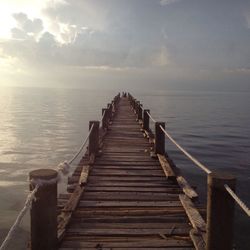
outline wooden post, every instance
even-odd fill
[[[102,128],[104,129],[108,129],[108,118],[107,120],[108,116],[108,109],[107,108],[103,108],[102,111],[102,117],[103,115],[102,124]],[[104,113],[105,111],[105,115]]]
[[[234,201],[230,195],[229,195],[224,186],[226,184],[233,190],[235,190],[236,180],[234,176],[226,174],[214,172],[208,175],[208,184],[207,207],[207,231],[206,250],[229,250],[233,249],[233,232],[234,210]]]
[[[150,113],[150,110],[148,109],[144,109],[143,114],[143,129],[147,131],[149,131],[149,117],[148,113]]]
[[[139,103],[138,112],[137,116],[138,120],[142,120],[142,104]]]
[[[107,104],[107,121],[109,122],[111,119],[111,104],[109,104],[111,103]]]
[[[163,154],[161,155],[165,154],[165,135],[161,129],[160,126],[162,126],[165,130],[165,122],[156,122],[155,125],[155,154]]]
[[[33,171],[29,173],[29,178],[35,182],[37,180],[43,180],[48,181],[52,180],[51,184],[46,184],[40,187],[39,188],[35,195],[36,199],[32,202],[32,206],[30,211],[31,219],[31,250],[42,250],[47,249],[52,250],[57,249],[57,187],[57,183],[56,179],[58,174],[57,171],[50,169],[39,169]],[[31,192],[35,187],[34,184],[30,184],[30,188]],[[54,178],[55,182],[53,182]]]
[[[93,123],[94,125],[94,126],[91,133],[89,137],[89,157],[92,154],[96,154],[98,152],[99,148],[99,121],[90,121],[89,124],[89,129],[91,129]]]
[[[138,118],[140,104],[140,101],[136,101],[135,111],[136,111],[137,116]]]
[[[133,99],[132,102],[132,106],[134,111],[135,111],[136,105],[136,99]]]

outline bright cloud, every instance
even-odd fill
[[[5,38],[0,44],[0,61],[6,72],[11,73],[11,68],[16,69],[31,76],[37,75],[47,77],[54,70],[63,74],[71,72],[80,75],[83,69],[91,71],[90,77],[94,77],[92,73],[97,71],[118,73],[135,71],[157,77],[163,82],[169,79],[173,81],[181,78],[193,80],[195,74],[199,75],[200,79],[210,74],[214,76],[221,72],[221,76],[225,73],[224,68],[237,69],[250,69],[250,35],[246,25],[250,26],[250,19],[247,10],[249,6],[242,0],[236,1],[230,0],[218,2],[214,1],[176,0],[136,0],[121,1],[113,0],[60,0],[36,1],[27,0],[23,1],[11,0],[13,4],[1,3],[0,7],[4,7],[5,12],[1,20],[9,24],[8,30],[9,35],[5,37],[6,29],[1,28],[0,35]],[[243,74],[246,70],[236,71]]]

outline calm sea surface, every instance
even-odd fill
[[[28,192],[27,176],[31,170],[43,167],[55,168],[61,162],[71,158],[78,149],[87,134],[89,120],[101,119],[101,108],[105,107],[117,92],[102,90],[82,90],[31,88],[0,88],[0,214],[0,241],[2,241],[23,205]],[[210,92],[156,91],[144,92],[133,91],[133,95],[144,104],[144,108],[149,108],[155,119],[166,122],[166,127],[172,136],[187,150],[212,170],[221,170],[235,174],[238,180],[237,189],[240,196],[250,207],[250,116],[249,112],[250,102],[250,93]],[[206,191],[206,178],[205,174],[184,157],[171,143],[166,142],[166,149],[177,165],[183,172],[191,184],[198,187],[198,191],[204,198]],[[250,233],[250,220],[237,208],[236,215],[236,229],[235,235],[236,249],[249,249],[247,246]],[[10,249],[25,249],[25,242],[28,238],[29,218],[26,216],[16,236],[15,245]],[[62,192],[65,188],[62,183],[59,188]]]

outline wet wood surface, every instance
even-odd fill
[[[153,150],[153,144],[143,132],[129,103],[128,99],[123,97],[118,104],[118,109],[108,130],[102,141],[100,150],[93,164],[89,165],[83,160],[69,179],[68,193],[59,195],[58,208],[63,209],[74,192],[81,186],[82,193],[74,211],[70,211],[71,217],[60,242],[60,249],[111,249],[115,250],[122,249],[196,249],[189,233],[192,227],[183,204],[184,196],[180,202],[179,195],[184,195],[183,189],[169,162],[161,155],[152,158],[150,154]],[[79,184],[79,180],[82,172],[88,173],[87,180]],[[185,188],[189,190],[189,186]]]

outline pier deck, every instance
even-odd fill
[[[155,139],[146,137],[141,125],[137,120],[127,97],[122,97],[117,105],[117,109],[107,131],[103,134],[100,142],[98,154],[89,161],[85,155],[69,181],[68,189],[69,193],[59,195],[58,205],[66,218],[65,228],[61,228],[60,249],[156,249],[195,249],[195,244],[202,244],[202,237],[192,233],[193,228],[202,228],[204,222],[188,197],[183,193],[195,193],[189,186],[182,177],[177,175],[165,155],[156,155],[152,158],[152,153]],[[77,200],[72,207],[72,201]],[[80,197],[78,201],[76,196]]]

